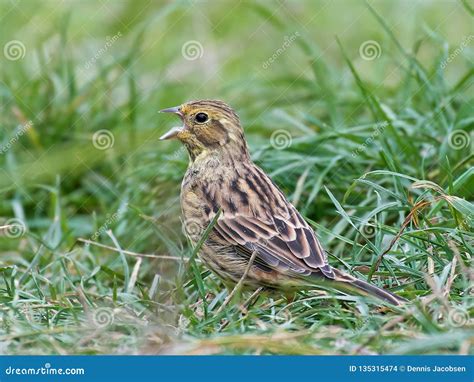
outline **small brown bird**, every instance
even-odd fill
[[[190,163],[181,186],[181,205],[185,233],[193,243],[197,242],[216,214],[221,213],[202,246],[199,254],[203,262],[229,285],[239,282],[246,273],[244,285],[256,288],[261,286],[272,289],[288,289],[326,286],[343,292],[375,296],[391,304],[398,305],[405,301],[400,297],[331,267],[328,263],[326,254],[312,229],[269,177],[251,160],[241,124],[236,113],[224,102],[216,100],[201,100],[186,103],[180,106],[162,110],[162,112],[173,113],[181,118],[183,125],[172,129],[162,136],[161,140],[176,138],[182,142],[189,153]]]

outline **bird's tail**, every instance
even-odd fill
[[[334,269],[335,277],[336,275],[335,281],[338,285],[338,289],[341,289],[341,291],[352,292],[362,295],[369,295],[374,296],[382,300],[394,305],[401,305],[408,300],[406,300],[403,298],[395,294],[375,286],[345,273],[339,270]]]

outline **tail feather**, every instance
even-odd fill
[[[374,296],[382,300],[397,306],[402,304],[407,301],[403,298],[393,293],[375,286],[366,282],[356,278],[334,268],[334,271],[336,276],[335,281],[338,282],[342,289],[346,289],[350,291],[355,291],[356,293]]]

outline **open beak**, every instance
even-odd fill
[[[180,132],[184,130],[184,125],[180,127],[174,127],[172,128],[158,139],[163,140],[164,140],[176,138],[176,137]],[[183,119],[183,115],[180,110],[179,106],[175,107],[173,107],[161,110],[159,111],[162,113],[172,113],[177,115],[182,119]]]

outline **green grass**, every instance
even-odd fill
[[[210,8],[206,2],[121,2],[17,3],[1,2],[2,47],[13,39],[22,42],[25,55],[16,61],[1,56],[0,112],[0,352],[11,354],[138,354],[146,353],[229,354],[472,354],[474,339],[473,205],[474,187],[473,132],[474,128],[472,7],[466,2],[429,3],[376,1],[369,4],[350,2],[220,3]],[[223,284],[200,264],[180,230],[179,186],[187,164],[186,152],[175,143],[157,141],[172,121],[156,111],[196,98],[221,98],[235,107],[242,119],[255,161],[271,175],[319,234],[332,265],[397,292],[411,302],[402,308],[381,310],[372,302],[353,297],[305,290],[290,299],[275,292],[254,297],[246,290],[222,308],[228,293]],[[93,143],[93,134],[104,128],[113,136],[113,146],[101,151]],[[203,47],[202,57],[186,61],[181,48],[192,39]],[[358,49],[367,41],[375,41],[380,48],[373,60],[364,59]]]

